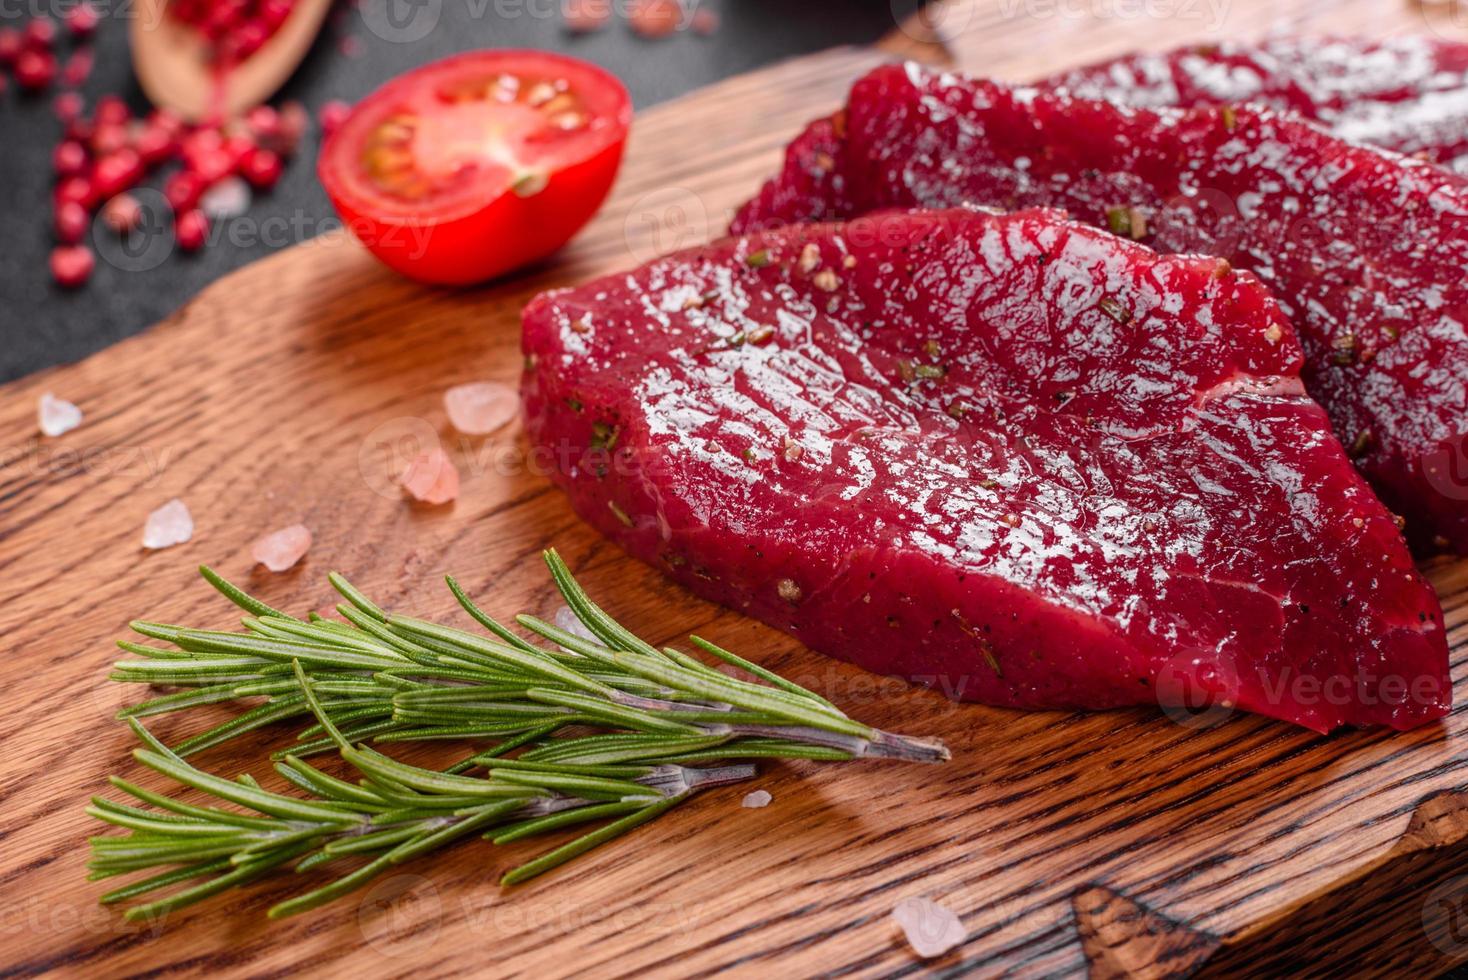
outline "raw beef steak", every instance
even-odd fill
[[[636,271],[541,295],[524,310],[525,408],[531,438],[553,457],[577,512],[625,549],[703,595],[788,630],[814,648],[880,672],[914,678],[966,699],[1027,708],[1101,707],[1180,701],[1194,682],[1245,708],[1324,731],[1348,723],[1411,726],[1444,714],[1449,700],[1443,620],[1433,592],[1415,570],[1395,523],[1354,470],[1296,375],[1302,354],[1276,303],[1252,276],[1211,258],[1166,256],[1044,210],[1002,216],[958,210],[877,215],[845,224],[796,226],[669,256]]]
[[[1275,38],[1251,44],[1231,42],[1182,48],[1164,53],[1140,53],[1054,76],[1041,84],[1048,88],[1065,88],[1074,96],[1153,108],[1251,102],[1293,112],[1326,124],[1336,136],[1415,155],[1468,173],[1468,44],[1417,36],[1375,41],[1357,38]]]
[[[789,151],[784,171],[737,215],[734,230],[853,215],[893,206],[1051,206],[1169,252],[1211,254],[1255,272],[1274,292],[1298,331],[1307,358],[1302,373],[1307,388],[1330,414],[1336,432],[1386,503],[1408,519],[1407,534],[1420,548],[1468,550],[1468,474],[1460,473],[1468,418],[1468,182],[1440,167],[1340,141],[1298,117],[1242,106],[1176,110],[1130,109],[904,65],[879,68],[856,83],[845,112],[814,125]]]

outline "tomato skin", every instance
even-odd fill
[[[548,257],[572,238],[599,210],[614,182],[624,150],[630,115],[630,100],[616,78],[595,67],[564,56],[528,51],[495,51],[482,54],[508,60],[524,56],[537,65],[570,63],[599,82],[616,86],[617,110],[607,144],[587,158],[551,169],[544,187],[523,197],[511,189],[488,195],[482,207],[465,213],[437,215],[430,199],[417,215],[375,206],[369,196],[358,192],[343,160],[355,160],[355,146],[341,145],[353,131],[351,124],[341,126],[323,146],[318,162],[318,177],[347,228],[381,261],[406,277],[430,284],[460,286],[483,282]],[[394,80],[359,103],[353,112],[370,111],[374,99],[393,85],[426,69],[417,69]],[[459,55],[424,68],[429,69],[474,56]]]
[[[446,221],[385,219],[365,213],[333,197],[333,202],[349,230],[382,262],[409,278],[437,285],[468,285],[494,278],[549,256],[571,239],[598,211],[613,183],[626,141],[620,141],[585,162],[555,174],[541,192],[525,198],[510,192],[497,197],[476,213]]]

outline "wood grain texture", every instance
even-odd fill
[[[1449,930],[1448,910],[1468,897],[1468,811],[1468,709],[1414,733],[1357,732],[1325,737],[1246,715],[1197,731],[1147,709],[1100,714],[1018,713],[952,702],[808,653],[776,631],[691,598],[593,535],[540,475],[514,432],[467,441],[448,431],[439,399],[451,383],[518,376],[518,308],[534,291],[615,269],[715,233],[777,161],[780,147],[807,117],[829,110],[880,53],[840,49],[733,80],[640,116],[619,190],[600,218],[556,263],[495,288],[453,292],[419,289],[386,273],[352,243],[329,237],[281,253],[217,283],[156,329],[80,363],[6,386],[0,423],[0,634],[6,638],[0,774],[0,972],[113,976],[168,973],[266,976],[307,969],[362,976],[768,975],[949,973],[1112,976],[1229,975],[1285,966],[1380,973],[1438,969],[1468,954]],[[741,810],[742,786],[714,792],[591,857],[510,892],[494,885],[501,872],[540,848],[472,843],[422,861],[305,920],[268,924],[262,913],[293,884],[279,879],[142,927],[94,905],[102,886],[84,881],[85,800],[113,773],[136,774],[130,737],[110,716],[142,693],[103,681],[116,638],[135,615],[227,627],[233,615],[191,572],[202,560],[295,612],[327,605],[326,570],[340,569],[388,605],[451,618],[441,574],[451,571],[495,614],[555,607],[536,553],[550,542],[631,627],[670,643],[696,630],[826,694],[854,715],[884,727],[945,737],[956,753],[949,767],[771,766],[757,784],[775,796],[766,810]],[[992,21],[993,4],[973,4],[967,29],[948,40],[957,63],[1021,79],[1124,48],[1207,36],[1186,21],[1117,24],[1087,16],[1088,31],[1029,16]],[[440,438],[465,474],[462,497],[448,509],[417,509],[400,501],[389,482],[411,439]],[[965,945],[926,965],[912,957],[887,915],[900,898],[937,897],[962,916],[970,934]],[[1468,693],[1468,562],[1429,569],[1446,607],[1459,705]],[[278,577],[251,569],[248,543],[260,533],[298,520],[314,528],[317,543],[301,567]],[[191,543],[159,554],[138,547],[146,513],[173,495],[188,501],[199,527]],[[56,441],[35,436],[34,401],[50,389],[86,410],[86,426]],[[213,772],[266,774],[258,761],[279,736],[214,750],[198,760]],[[1295,3],[1232,3],[1228,31],[1257,33]],[[1337,29],[1375,5],[1308,5]],[[201,728],[204,717],[159,721],[166,738]]]

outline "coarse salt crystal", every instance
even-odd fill
[[[764,790],[757,790],[747,794],[742,801],[742,807],[754,809],[767,807],[772,800],[772,795],[768,792]]]
[[[929,958],[940,956],[964,942],[967,937],[967,932],[961,921],[955,913],[934,901],[926,898],[915,897],[902,900],[894,908],[891,915],[903,930],[909,944],[920,957]]]
[[[273,572],[282,572],[291,568],[302,558],[312,544],[312,534],[308,528],[300,524],[295,524],[264,535],[253,543],[251,554],[254,560]]]
[[[240,216],[248,210],[251,202],[251,192],[248,184],[241,177],[233,176],[221,180],[202,194],[199,199],[199,209],[212,220],[225,220]]]
[[[553,617],[553,624],[566,632],[600,645],[604,645],[602,640],[593,633],[576,615],[568,606],[562,605],[556,611]]]
[[[38,417],[40,430],[47,437],[57,437],[78,427],[84,418],[81,410],[73,403],[57,398],[50,392],[45,392],[38,401]]]
[[[821,265],[820,247],[814,242],[808,242],[802,249],[798,262],[798,267],[802,273],[810,273]]]
[[[191,539],[194,529],[194,523],[189,509],[181,500],[174,498],[152,512],[147,519],[143,533],[142,543],[145,548],[155,550],[166,548],[187,542]]]
[[[510,422],[518,414],[520,405],[518,393],[507,385],[494,382],[474,382],[450,388],[444,395],[444,404],[450,421],[456,430],[469,435],[486,435],[498,430]]]
[[[448,503],[457,497],[459,490],[459,474],[453,463],[441,448],[436,447],[418,455],[412,461],[402,475],[400,482],[404,490],[415,500],[432,505]]]

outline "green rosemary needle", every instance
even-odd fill
[[[461,606],[487,636],[387,612],[334,572],[329,581],[343,598],[340,622],[314,616],[300,620],[254,599],[206,567],[204,579],[246,612],[241,633],[141,621],[132,630],[172,648],[121,640],[119,647],[136,658],[115,664],[114,679],[179,688],[120,711],[144,746],[133,753],[138,763],[214,800],[209,805],[188,804],[114,776],[112,785],[144,806],[95,798],[87,813],[128,833],[92,839],[91,875],[98,879],[149,869],[165,870],[102,895],[103,903],[143,901],[126,912],[131,919],[149,919],[246,883],[288,864],[301,871],[356,861],[357,866],[271,909],[272,918],[304,912],[348,893],[396,865],[477,833],[501,844],[610,818],[609,822],[505,874],[502,884],[514,884],[543,873],[667,811],[701,790],[754,777],[753,758],[793,758],[834,761],[865,757],[935,762],[949,758],[942,743],[879,731],[849,718],[823,698],[702,639],[694,645],[764,683],[737,680],[676,649],[659,650],[630,632],[589,599],[554,550],[544,555],[558,590],[587,633],[579,635],[528,615],[514,619],[534,637],[520,636],[483,613],[452,578],[447,583]],[[186,756],[288,718],[305,721],[294,749],[274,754],[276,772],[302,796],[270,792],[248,775],[226,780],[192,767]],[[141,725],[141,718],[252,698],[262,700],[225,722],[168,748]],[[402,763],[368,744],[461,738],[491,742],[442,772]],[[331,751],[359,773],[355,782],[331,775],[303,759]]]
[[[946,759],[946,749],[937,743],[881,732],[851,720],[824,699],[702,639],[692,640],[699,648],[768,682],[761,684],[734,679],[677,650],[659,650],[640,639],[591,602],[554,550],[544,557],[562,597],[596,641],[531,616],[515,620],[549,647],[517,635],[485,614],[451,578],[450,589],[472,619],[491,633],[489,637],[385,611],[335,572],[328,579],[346,601],[338,607],[347,622],[299,620],[272,609],[205,568],[205,580],[251,615],[242,619],[247,631],[235,633],[139,621],[131,625],[142,636],[175,644],[176,650],[121,640],[120,648],[143,659],[116,662],[113,679],[186,688],[124,709],[120,717],[145,717],[256,696],[269,700],[175,747],[184,757],[275,722],[312,714],[291,676],[291,663],[299,661],[321,696],[321,711],[353,737],[389,741],[466,737],[505,738],[555,724],[557,728],[587,724],[668,735],[724,734],[827,747],[851,754],[925,761]],[[308,755],[332,749],[317,723],[301,730],[296,755]]]

